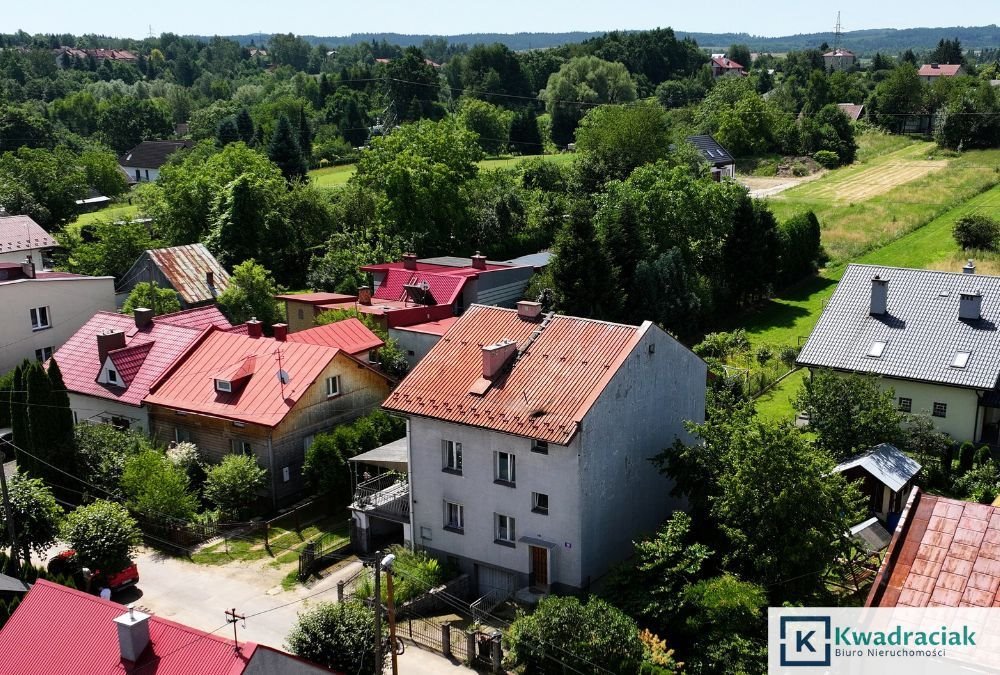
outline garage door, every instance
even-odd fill
[[[499,568],[482,564],[476,564],[476,575],[478,594],[479,598],[495,591],[503,598],[511,597],[516,592],[516,577],[515,573]]]

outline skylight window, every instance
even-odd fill
[[[955,355],[951,363],[951,367],[956,368],[966,368],[971,352],[965,351],[958,351]]]
[[[888,342],[884,341],[873,341],[868,351],[867,356],[871,358],[880,358],[882,355]]]
[[[232,386],[231,381],[219,379],[215,379],[215,389],[219,392],[232,393]]]

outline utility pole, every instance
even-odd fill
[[[381,592],[381,571],[379,563],[381,556],[381,551],[377,551],[372,565],[374,572],[374,605],[375,613],[374,617],[375,639],[375,666],[377,675],[381,675],[383,662],[382,651],[381,628],[381,612],[382,608],[380,590]]]
[[[5,459],[3,448],[0,446],[0,488],[10,541],[11,551],[10,561],[12,566],[11,570],[12,574],[17,575],[20,567],[19,562],[19,554],[16,529],[15,517],[11,507],[7,486],[5,473],[3,470],[3,463]],[[6,445],[6,441],[0,441],[0,444]]]
[[[381,562],[381,567],[385,569],[387,580],[387,600],[389,631],[389,647],[391,655],[392,675],[398,675],[398,669],[396,645],[396,629],[393,587],[393,580],[392,565],[395,559],[395,555],[391,554],[385,557]]]
[[[239,653],[240,649],[238,644],[237,631],[237,627],[236,625],[237,621],[242,621],[244,629],[246,626],[245,622],[246,618],[245,615],[237,614],[235,608],[230,609],[232,610],[226,610],[225,613],[227,620],[227,622],[233,625],[234,633],[234,652]]]

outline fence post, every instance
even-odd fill
[[[265,547],[269,552],[270,548],[269,539],[270,521],[265,522],[264,532],[265,536]]]
[[[337,599],[338,603],[344,603],[344,581],[340,579],[337,583]]]
[[[466,632],[466,635],[468,660],[470,664],[475,663],[477,654],[477,638],[478,632],[474,631]]]
[[[501,667],[501,637],[499,633],[495,633],[492,637],[491,646],[492,668],[492,672],[496,675],[502,672]]]
[[[441,627],[441,633],[442,653],[447,658],[451,658],[451,642],[450,638],[451,634],[451,627],[450,622],[445,622]]]

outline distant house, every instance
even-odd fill
[[[25,359],[47,361],[56,349],[71,337],[95,312],[114,309],[113,277],[92,277],[60,272],[37,271],[33,262],[17,263],[0,262],[0,306],[3,310],[3,319],[0,323],[0,373],[5,373]]]
[[[715,56],[711,58],[710,64],[713,78],[732,76],[740,77],[748,75],[744,66],[724,56]]]
[[[119,158],[119,164],[128,176],[130,181],[134,183],[156,181],[161,168],[167,161],[171,155],[179,150],[190,148],[194,146],[193,141],[182,140],[178,141],[164,140],[160,141],[144,141],[127,152]]]
[[[305,453],[316,434],[327,432],[378,407],[390,391],[393,381],[369,364],[337,346],[287,340],[286,326],[276,325],[274,338],[264,337],[260,321],[247,322],[245,335],[211,326],[200,334],[155,381],[144,401],[149,410],[151,435],[165,445],[186,440],[196,444],[204,460],[217,463],[230,453],[252,455],[268,472],[268,490],[273,506],[288,502],[305,488],[302,472]],[[353,348],[355,337],[348,333],[349,349]],[[319,334],[337,338],[331,331]]]
[[[918,73],[919,76],[923,82],[929,83],[941,77],[953,77],[966,74],[963,66],[959,64],[944,64],[932,63],[922,65]]]
[[[0,263],[13,263],[20,264],[30,257],[32,262],[40,269],[43,264],[43,256],[53,248],[58,246],[58,242],[29,216],[23,215],[1,215],[0,220]]]
[[[860,481],[862,494],[867,498],[869,511],[881,520],[889,524],[889,529],[893,529],[912,488],[914,480],[921,468],[920,464],[891,444],[882,444],[841,463],[834,468],[834,472],[842,474],[847,481]]]
[[[856,55],[847,49],[840,48],[823,53],[824,64],[826,71],[830,72],[839,71],[845,71],[850,69],[856,64]]]
[[[126,673],[154,675],[258,675],[269,674],[292,675],[320,675],[331,671],[298,657],[252,642],[239,643],[154,615],[51,582],[39,579],[31,588],[0,632],[0,671],[22,675],[51,675],[55,673],[74,673],[92,675],[108,675]]]
[[[687,141],[697,149],[710,166],[713,179],[718,181],[724,178],[735,178],[735,160],[727,150],[710,135],[696,135],[688,137]]]
[[[117,301],[120,307],[137,283],[155,281],[159,287],[172,289],[177,292],[181,307],[185,309],[214,303],[221,294],[229,287],[230,275],[202,243],[146,250],[116,284]]]
[[[997,443],[1000,426],[1000,306],[1000,277],[975,274],[971,260],[962,273],[850,264],[796,360],[806,368],[875,375],[883,389],[893,389],[900,411],[927,414],[937,429],[960,441]]]
[[[121,428],[149,429],[148,411],[143,402],[152,385],[183,352],[211,325],[230,330],[231,325],[214,305],[154,317],[151,310],[137,310],[133,316],[104,311],[97,312],[54,352],[69,392],[70,404],[76,422],[109,423]]]
[[[864,105],[862,104],[844,103],[836,104],[840,110],[846,114],[851,121],[859,121],[864,113]]]

